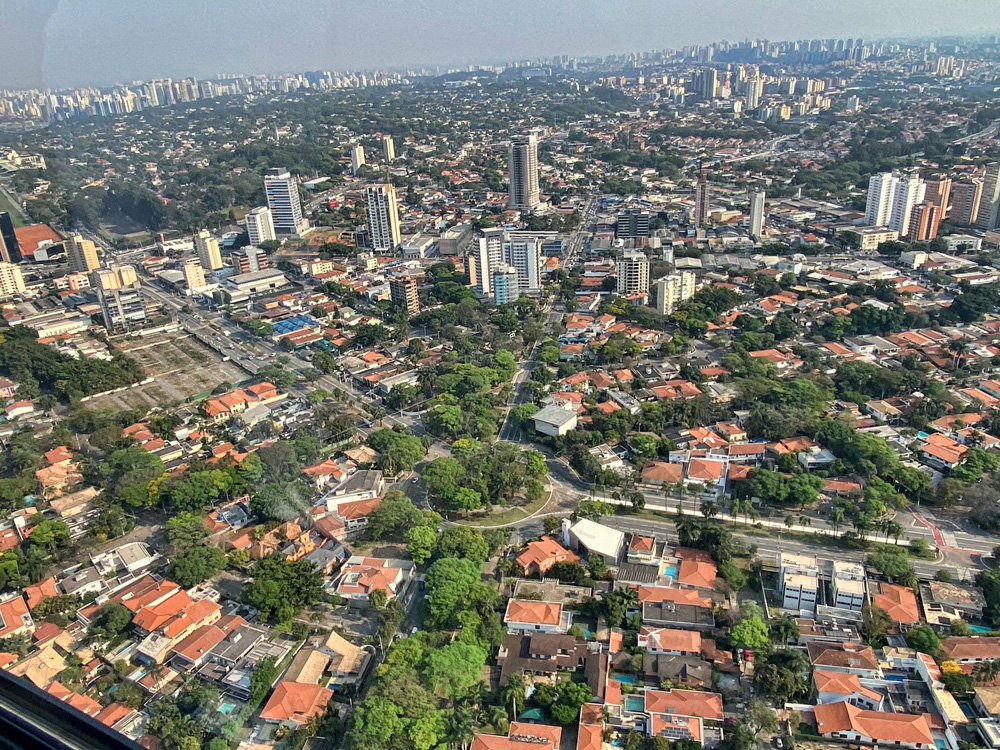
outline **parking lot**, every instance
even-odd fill
[[[87,406],[94,409],[107,408],[129,409],[136,408],[147,410],[155,406],[166,407],[180,403],[191,396],[210,391],[222,382],[233,383],[240,382],[247,378],[247,374],[232,362],[223,362],[220,356],[189,335],[163,335],[149,338],[119,340],[114,343],[118,348],[141,363],[153,382],[91,400]]]

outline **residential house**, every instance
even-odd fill
[[[882,670],[872,648],[850,642],[838,643],[814,642],[807,643],[807,652],[814,668],[831,672],[844,672],[856,675],[863,678],[873,679],[882,677]]]
[[[916,750],[933,750],[936,746],[928,714],[899,713],[865,710],[845,701],[815,706],[814,711],[818,733],[828,739],[837,739],[869,745],[888,745]]]
[[[529,542],[522,550],[515,559],[524,571],[525,575],[534,575],[543,576],[558,562],[570,562],[577,563],[580,559],[578,555],[566,549],[549,537],[544,537],[540,540]]]
[[[260,714],[260,718],[264,721],[294,727],[306,725],[316,716],[322,716],[326,711],[327,705],[334,695],[333,691],[315,684],[306,684],[280,680]]]
[[[876,691],[861,685],[859,678],[856,674],[816,670],[813,676],[816,688],[817,698],[817,703],[824,704],[846,701],[866,710],[882,710],[884,696]]]
[[[566,633],[572,625],[572,612],[559,603],[511,599],[508,603],[503,620],[511,633],[533,633],[537,632],[552,633]]]
[[[702,653],[702,637],[698,631],[661,628],[643,625],[640,630],[637,637],[637,645],[650,653],[670,655],[699,657]]]

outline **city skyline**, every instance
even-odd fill
[[[226,0],[208,5],[187,0],[166,4],[125,3],[121,0],[42,0],[0,0],[0,13],[10,29],[0,54],[0,87],[20,88],[104,85],[163,77],[210,77],[228,71],[251,74],[275,74],[314,69],[353,70],[486,64],[559,55],[602,56],[749,38],[799,39],[861,36],[885,38],[910,36],[981,35],[998,31],[986,0],[971,0],[941,18],[938,5],[925,0],[905,3],[897,0],[876,7],[853,0],[833,6],[813,0],[770,2],[767,9],[719,1],[695,5],[687,0],[636,0],[614,7],[587,0],[528,7],[523,1],[508,4],[502,9],[470,6],[461,18],[437,0],[427,0],[418,13],[394,0],[377,4],[343,3],[334,9],[322,0],[306,0],[290,9],[267,3]],[[367,31],[379,27],[392,45],[371,44]]]

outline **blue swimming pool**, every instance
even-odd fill
[[[612,675],[612,679],[614,679],[623,684],[629,684],[631,685],[635,684],[636,680],[635,676],[628,674],[616,673]]]
[[[994,631],[989,627],[978,625],[969,625],[970,630],[975,633],[986,633]]]
[[[885,680],[895,682],[902,682],[906,681],[906,677],[901,675],[886,675],[884,678]]]
[[[218,708],[218,712],[224,715],[228,716],[236,709],[236,705],[232,703],[227,702],[223,702]]]
[[[636,712],[636,713],[645,711],[645,702],[643,697],[639,695],[629,695],[624,697],[624,706],[627,711]]]
[[[677,566],[668,566],[665,570],[664,574],[667,576],[672,578],[676,580],[678,572]]]

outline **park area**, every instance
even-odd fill
[[[204,346],[193,337],[167,334],[138,339],[119,339],[114,345],[125,354],[137,360],[143,367],[147,376],[153,378],[153,382],[137,386],[91,400],[89,406],[96,409],[109,407],[120,409],[166,407],[180,403],[196,395],[207,394],[221,383],[237,383],[246,379],[248,375],[232,362],[223,362],[218,354]]]

